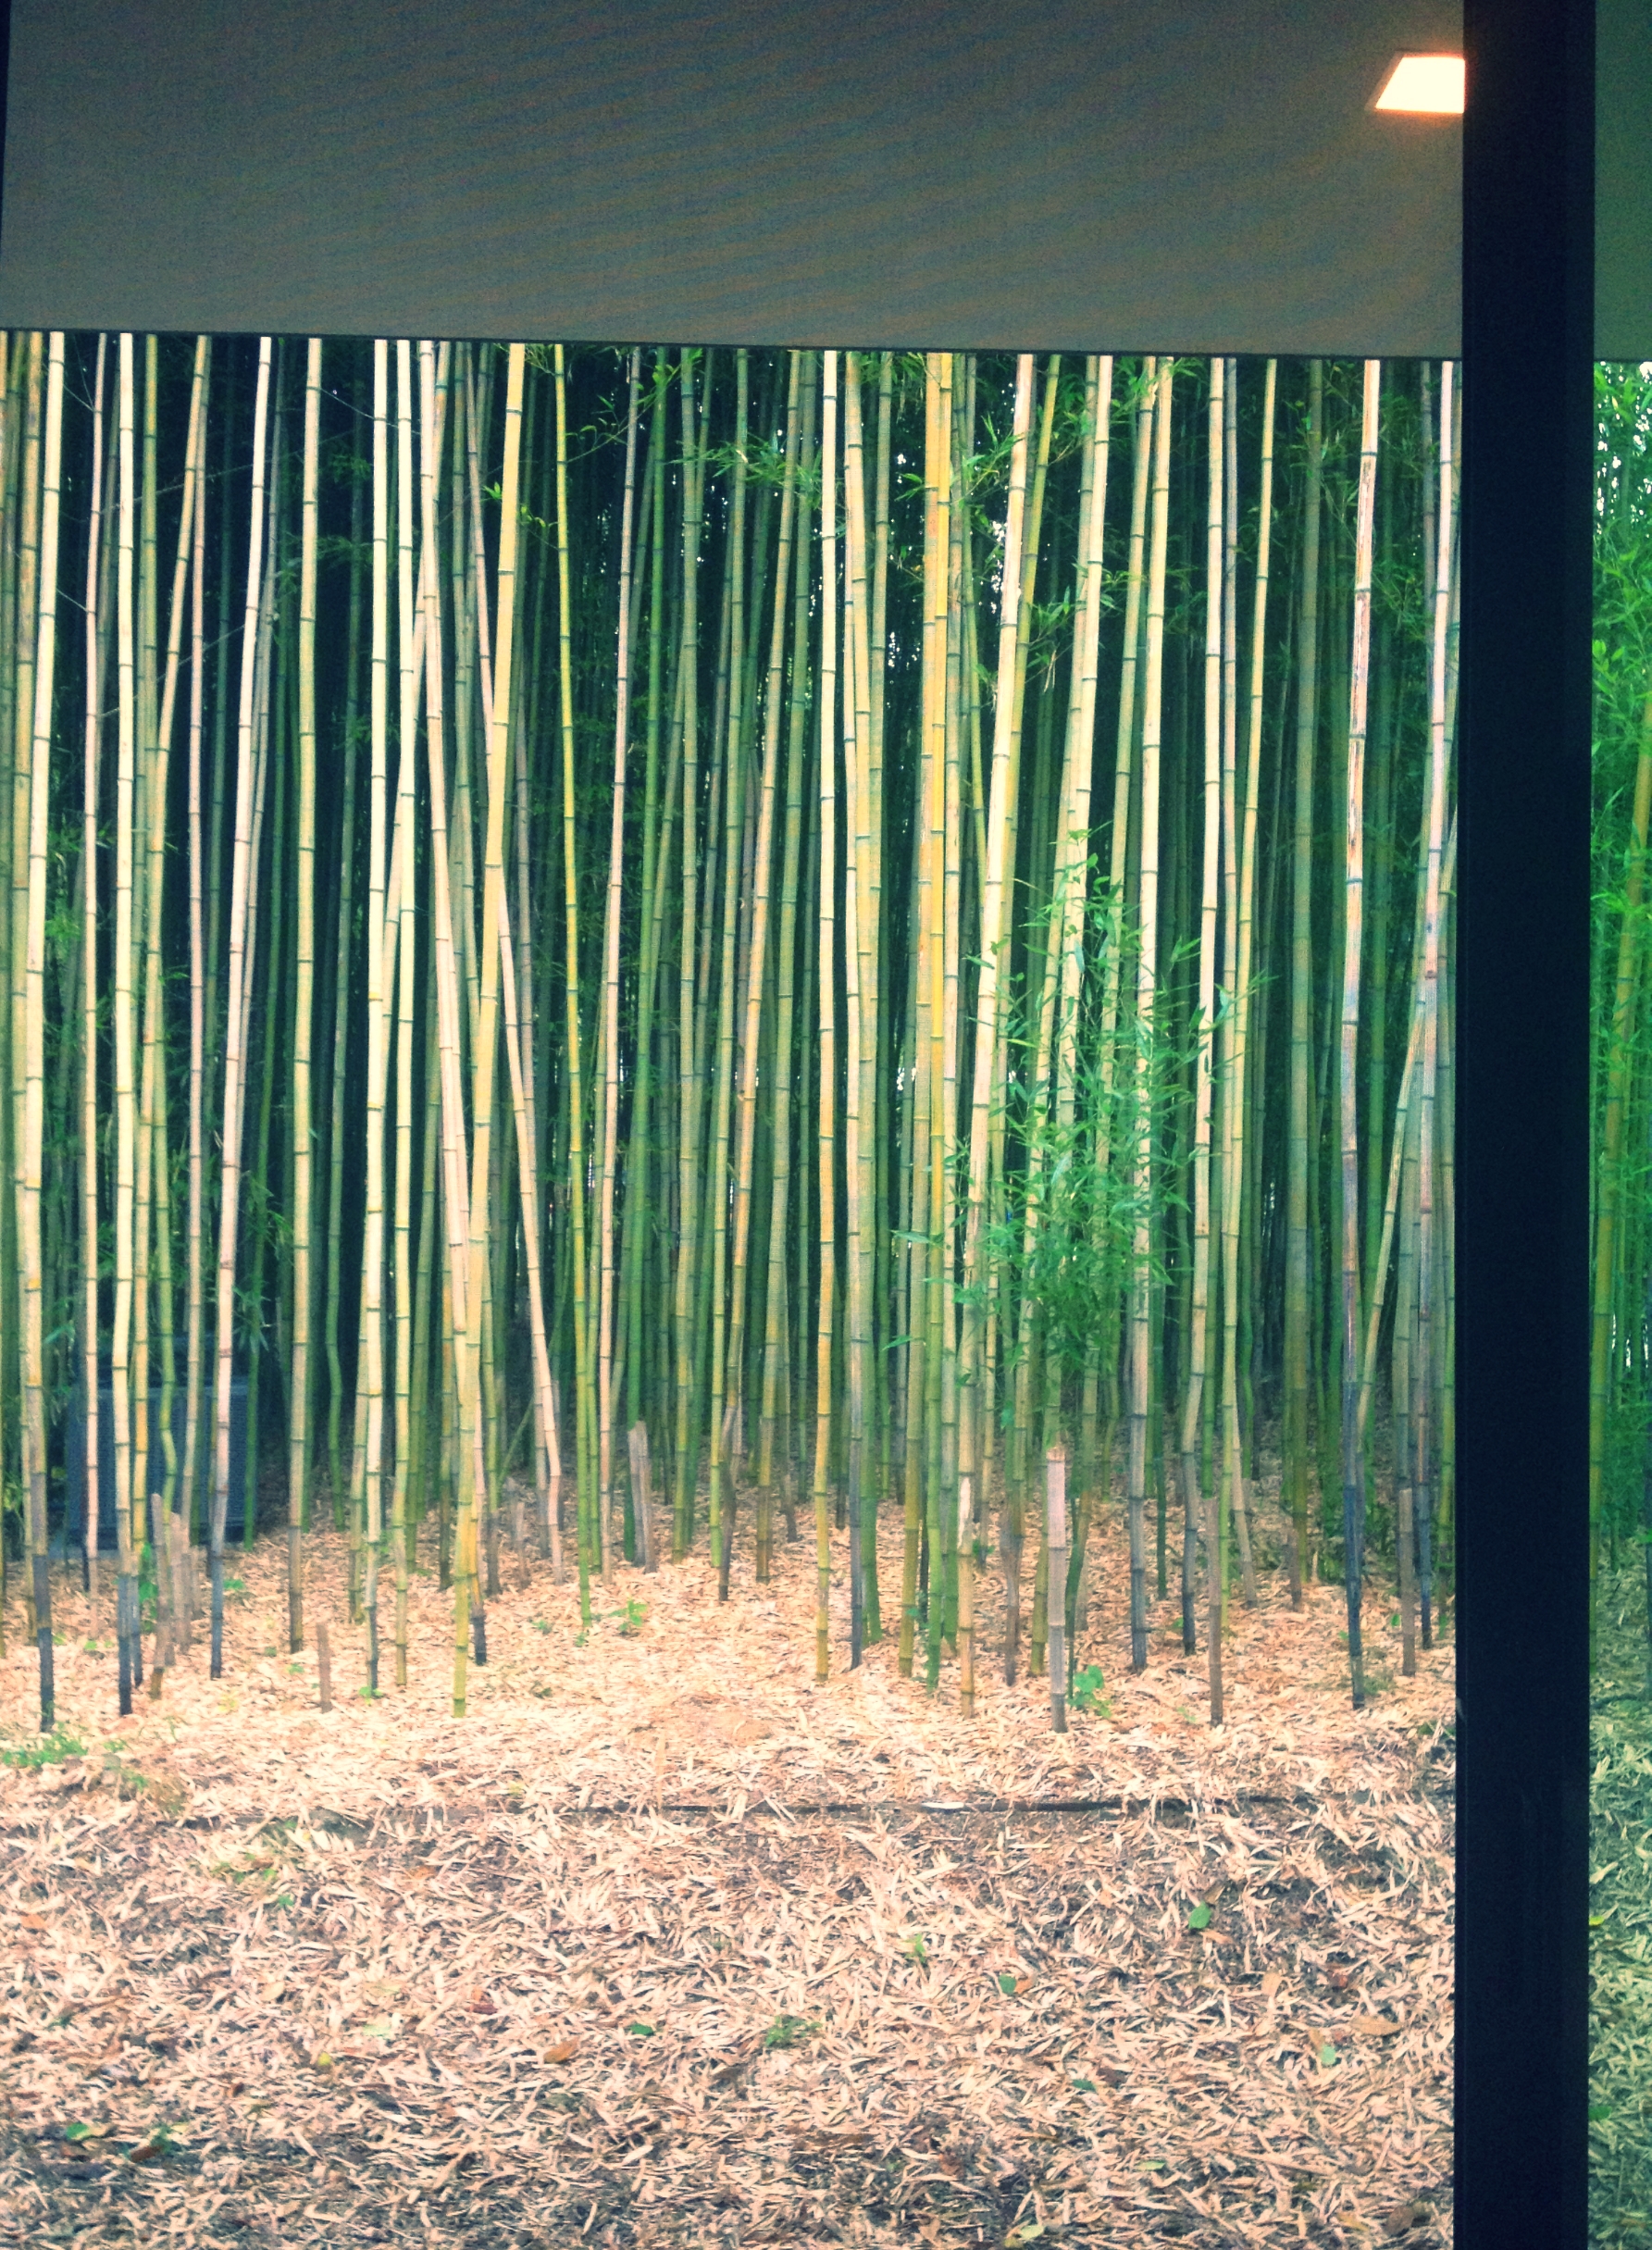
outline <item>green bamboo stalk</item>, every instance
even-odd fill
[[[234,1337],[234,1283],[242,1167],[242,1125],[251,978],[248,929],[254,864],[254,820],[260,791],[255,786],[255,689],[262,625],[267,437],[271,350],[270,339],[261,338],[254,419],[252,502],[238,722],[234,843],[229,933],[228,1023],[226,1035],[219,1224],[214,1468],[210,1539],[212,1628],[211,1677],[223,1675],[223,1547],[230,1480],[230,1395]],[[256,1496],[249,1490],[245,1506],[251,1511]],[[117,1398],[117,1444],[122,1422]]]
[[[599,1448],[598,1476],[605,1549],[612,1548],[611,1514],[614,1470],[615,1351],[616,1304],[615,1201],[619,1153],[620,1072],[620,947],[624,881],[625,822],[632,663],[631,578],[641,351],[634,348],[630,357],[615,665],[616,703],[608,877],[603,936],[603,1110],[599,1176],[600,1291],[598,1309]]]
[[[19,1218],[23,1305],[21,1330],[28,1527],[42,1733],[51,1733],[56,1716],[51,1594],[48,1556],[47,1483],[41,1216],[42,1169],[43,1150],[44,976],[50,758],[56,664],[64,357],[64,333],[54,330],[48,340],[40,508],[40,576],[30,778],[24,1021],[23,1197]]]
[[[107,618],[101,582],[107,546],[103,522],[106,335],[99,334],[93,380],[85,622],[81,875],[82,936],[81,1164],[81,1366],[84,1479],[82,1498],[86,1585],[94,1632],[98,1592],[97,1560],[100,1519],[99,1216],[97,1106],[98,1044],[97,847],[102,740],[102,706]],[[192,731],[192,945],[198,925],[198,731]],[[198,1202],[198,1170],[192,1142],[192,1227]],[[192,997],[198,989],[198,961],[193,961]],[[194,1050],[192,1044],[192,1102],[196,1084]],[[198,730],[198,698],[192,711],[193,728]]]
[[[787,599],[798,505],[798,471],[802,435],[802,354],[792,352],[789,360],[786,451],[775,577],[751,899],[751,936],[748,960],[739,1095],[739,1138],[736,1160],[729,1363],[736,1372],[742,1368],[751,1226],[759,1066],[764,1033],[764,995],[769,985],[769,931],[775,830],[779,796],[780,735],[785,699]],[[756,1571],[760,1584],[768,1581],[773,1411],[764,1383],[762,1425],[767,1438],[760,1443]],[[776,1313],[774,1255],[785,1243],[785,1189],[780,1190],[776,1214],[771,1211],[764,1368],[773,1351]],[[775,1035],[776,1104],[789,1103],[789,1024]],[[787,1127],[777,1107],[775,1118],[776,1175],[789,1159],[783,1146]],[[779,985],[789,976],[789,961],[774,968],[775,1006],[777,1012]],[[792,929],[780,933],[783,954],[795,943],[795,897]],[[796,872],[794,852],[789,862],[793,890]]]
[[[1440,508],[1430,692],[1430,751],[1425,825],[1426,845],[1421,988],[1422,1020],[1418,1128],[1417,1338],[1416,1397],[1413,1463],[1418,1524],[1426,1527],[1430,1519],[1435,1374],[1434,1321],[1437,1287],[1435,1224],[1443,868],[1445,846],[1454,604],[1457,575],[1455,466],[1459,434],[1453,415],[1454,365],[1442,364],[1440,403]]]
[[[737,351],[737,407],[735,461],[727,547],[728,598],[726,603],[727,671],[726,732],[714,727],[714,740],[721,740],[723,792],[723,895],[710,1169],[712,1321],[709,1420],[709,1519],[713,1555],[718,1569],[718,1599],[727,1599],[732,1532],[727,1516],[732,1501],[732,1468],[726,1461],[726,1401],[738,1407],[739,1377],[735,1371],[730,1402],[728,1313],[730,1151],[735,1075],[738,921],[741,894],[739,873],[744,812],[743,698],[745,672],[746,516],[749,426],[749,352]],[[708,914],[705,934],[709,943],[712,924]]]
[[[1179,1452],[1187,1535],[1186,1552],[1191,1552],[1193,1525],[1204,1521],[1209,1553],[1217,1552],[1216,1520],[1220,1502],[1200,1493],[1199,1443],[1201,1412],[1205,1402],[1211,1286],[1211,1152],[1217,949],[1220,898],[1223,735],[1223,602],[1225,574],[1225,363],[1217,357],[1211,362],[1207,450],[1202,845],[1198,990],[1194,1051],[1193,1230],[1191,1324]],[[1220,1721],[1220,1685],[1212,1689],[1212,1724]],[[1190,1610],[1190,1585],[1184,1596],[1185,1623]]]
[[[789,1362],[789,1308],[806,1292],[806,1273],[800,1269],[795,1292],[788,1285],[787,1260],[792,1162],[799,870],[803,848],[811,576],[809,481],[815,464],[816,375],[813,354],[800,359],[801,410],[798,476],[797,528],[793,571],[791,677],[788,708],[787,816],[783,852],[776,983],[776,1088],[762,1410],[757,1475],[760,1516],[757,1581],[767,1584],[770,1566],[769,1523],[783,1380]],[[788,1497],[790,1492],[789,1459],[784,1473]]]
[[[1147,1581],[1145,1510],[1149,1396],[1150,1385],[1149,1276],[1154,1159],[1151,1109],[1157,987],[1160,797],[1164,609],[1169,515],[1169,475],[1174,365],[1165,359],[1156,376],[1151,542],[1147,596],[1141,758],[1141,812],[1138,869],[1132,1181],[1136,1207],[1131,1291],[1129,1460],[1127,1498],[1130,1559],[1131,1669],[1139,1672],[1147,1663]]]

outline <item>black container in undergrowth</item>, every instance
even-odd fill
[[[245,1378],[234,1378],[230,1387],[230,1466],[225,1542],[241,1539],[243,1532],[247,1441],[247,1386]],[[85,1412],[78,1397],[68,1413],[65,1453],[68,1543],[76,1548],[82,1545],[85,1507]],[[100,1549],[112,1552],[117,1545],[114,1475],[114,1419],[112,1385],[100,1386],[98,1542]],[[148,1494],[160,1495],[166,1490],[167,1462],[161,1433],[162,1393],[158,1386],[150,1389]],[[173,1435],[180,1474],[182,1467],[186,1399],[184,1386],[179,1383],[173,1396]],[[209,1460],[214,1438],[211,1398],[203,1398],[201,1440]],[[205,1475],[199,1532],[204,1544],[209,1525],[211,1477]]]

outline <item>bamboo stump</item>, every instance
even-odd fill
[[[1049,1449],[1046,1461],[1046,1541],[1048,1557],[1047,1648],[1052,1731],[1064,1734],[1067,1730],[1066,1705],[1067,1664],[1065,1621],[1065,1589],[1069,1543],[1066,1490],[1067,1454],[1060,1442]]]
[[[627,1438],[637,1548],[641,1566],[647,1574],[655,1574],[659,1566],[652,1499],[650,1452],[647,1426],[640,1421],[631,1426]]]
[[[963,1716],[973,1717],[975,1709],[975,1664],[973,1478],[967,1472],[959,1477],[958,1561],[958,1650],[960,1668],[960,1706]]]

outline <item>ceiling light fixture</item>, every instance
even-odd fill
[[[1371,105],[1377,111],[1434,115],[1462,115],[1465,96],[1465,67],[1462,56],[1447,54],[1403,53],[1395,57]]]

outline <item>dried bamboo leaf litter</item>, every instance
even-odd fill
[[[950,1667],[935,1697],[896,1677],[893,1644],[817,1689],[812,1673],[813,1550],[780,1546],[773,1585],[715,1605],[709,1562],[616,1578],[615,1601],[579,1645],[577,1594],[543,1574],[494,1605],[466,1723],[450,1718],[434,1577],[414,1578],[407,1694],[364,1700],[361,1635],[346,1622],[342,1543],[317,1540],[311,1615],[330,1624],[337,1706],[317,1709],[314,1656],[281,1652],[282,1556],[260,1547],[228,1610],[228,1680],[212,1684],[199,1647],[116,1729],[109,1614],[58,1585],[60,1712],[80,1756],[0,1771],[1,2086],[0,2241],[544,2244],[1334,2244],[1449,2241],[1451,1650],[1438,1647],[1360,1715],[1345,1708],[1341,1588],[1318,1587],[1298,1617],[1268,1583],[1257,1612],[1234,1608],[1225,1727],[1206,1727],[1173,1604],[1158,1608],[1147,1672],[1129,1674],[1123,1527],[1108,1523],[1082,1663],[1104,1668],[1111,1715],[1074,1711],[1065,1738],[1049,1734],[1045,1682],[1007,1689],[984,1660],[974,1722],[961,1720]],[[29,1738],[33,1657],[11,1632],[0,1717],[8,1745]],[[1001,1584],[979,1587],[981,1647],[999,1645]],[[1383,1616],[1367,1626],[1373,1664],[1386,1655]]]

